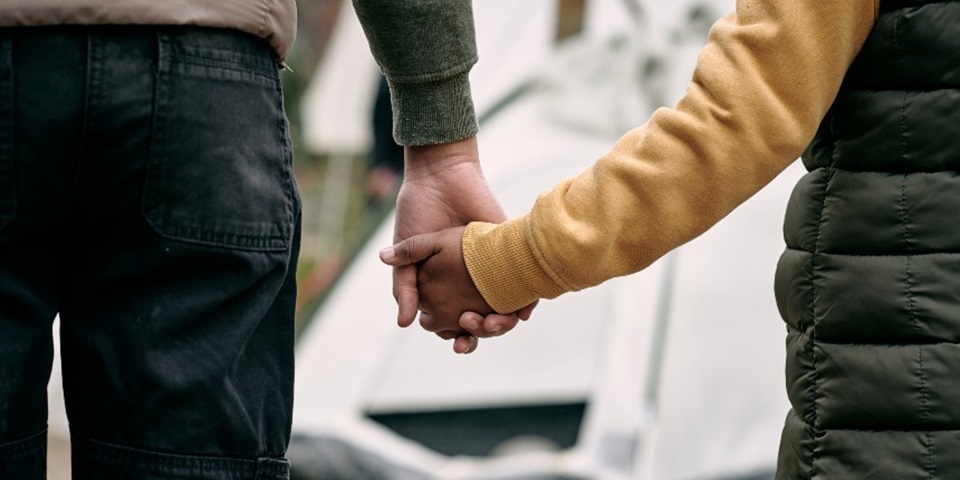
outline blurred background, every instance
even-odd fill
[[[800,172],[796,165],[715,228],[639,274],[541,304],[533,318],[505,337],[483,342],[473,356],[454,356],[451,345],[416,329],[396,329],[389,269],[379,263],[376,252],[391,242],[393,200],[402,177],[402,150],[391,141],[389,99],[349,0],[298,0],[300,33],[283,79],[296,154],[296,174],[304,204],[297,322],[299,330],[294,435],[289,455],[297,479],[773,479],[780,429],[788,407],[783,389],[783,327],[773,299],[773,272],[782,247],[780,225],[788,194]],[[474,3],[480,61],[470,74],[481,125],[481,158],[489,182],[511,216],[527,212],[539,192],[587,167],[629,129],[643,124],[655,108],[673,104],[683,93],[712,22],[734,8],[734,0],[483,0]],[[56,370],[51,381],[51,480],[70,479],[67,426]]]

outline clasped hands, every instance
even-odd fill
[[[404,180],[398,193],[394,245],[382,250],[380,256],[383,262],[393,267],[393,293],[398,305],[398,323],[402,328],[412,325],[420,311],[420,326],[444,339],[454,340],[454,352],[470,353],[478,347],[478,339],[502,335],[530,316],[535,304],[510,314],[498,314],[486,303],[473,283],[463,259],[461,242],[464,226],[471,221],[501,222],[506,220],[506,215],[490,191],[480,169],[478,150],[475,136],[459,141],[438,145],[405,148]]]

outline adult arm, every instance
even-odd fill
[[[394,115],[394,137],[398,143],[405,146],[404,178],[397,201],[397,217],[394,240],[398,242],[411,236],[466,224],[471,221],[502,222],[507,217],[490,191],[482,173],[475,136],[478,130],[468,75],[477,58],[472,7],[470,0],[353,0],[374,57],[388,81]],[[393,290],[399,306],[398,323],[405,327],[414,321],[419,305],[415,265],[394,268]],[[505,331],[516,325],[519,315],[512,313],[506,315],[491,315],[485,320]],[[463,332],[452,318],[447,328],[435,327],[428,316],[422,317],[432,330],[447,339]],[[476,347],[476,339],[461,334],[454,347],[458,352],[469,351]],[[530,316],[527,308],[522,316]]]

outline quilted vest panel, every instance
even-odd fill
[[[784,228],[787,247],[778,264],[775,285],[778,308],[788,327],[786,378],[791,409],[784,428],[778,464],[778,479],[960,479],[960,1],[897,0],[883,2],[876,26],[848,72],[839,95],[802,159],[809,173],[798,183],[789,201]]]

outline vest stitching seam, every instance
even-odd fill
[[[916,304],[912,290],[913,282],[909,250],[909,233],[905,197],[906,175],[904,175],[901,185],[901,189],[898,204],[902,221],[904,240],[908,253],[905,257],[905,283],[908,311],[909,316],[914,332],[919,334],[920,330],[916,310]],[[929,412],[924,370],[923,344],[919,344],[917,348],[918,376],[919,383],[921,424],[925,427],[929,424]],[[924,447],[926,451],[926,468],[929,480],[934,478],[932,456],[932,446],[930,433],[925,430],[924,435]]]
[[[818,405],[819,397],[819,380],[817,356],[815,347],[816,339],[817,269],[817,259],[819,251],[819,241],[822,233],[823,213],[825,208],[829,183],[835,172],[832,166],[826,168],[827,174],[823,181],[821,192],[821,203],[818,215],[816,234],[814,241],[814,249],[811,259],[811,303],[810,307],[811,315],[810,342],[808,342],[813,371],[811,376],[813,395],[813,400],[811,405],[813,417],[813,433],[814,439],[810,455],[809,478],[813,479],[815,475],[815,468],[818,444],[821,437],[820,433]],[[832,145],[832,158],[836,158],[836,146],[835,141]]]
[[[908,312],[914,331],[919,334],[919,327],[912,288],[912,279],[910,257],[910,242],[905,193],[908,174],[904,174],[901,183],[898,204],[902,225],[904,245],[907,255],[905,259],[905,285],[907,298]],[[925,382],[923,355],[923,345],[918,345],[917,349],[918,373],[920,392],[920,407],[921,421],[924,426],[928,425],[929,415]],[[901,29],[906,13],[901,9],[894,23],[893,36],[899,76],[904,80],[904,54],[901,43]],[[899,130],[901,157],[901,161],[906,165],[907,157],[906,133],[907,125],[907,108],[910,92],[905,90],[901,106]],[[926,452],[926,468],[928,479],[934,478],[931,438],[930,433],[926,432],[924,436],[924,445]]]
[[[898,202],[905,245],[908,253],[905,257],[905,284],[908,312],[913,331],[918,334],[920,333],[919,323],[916,312],[916,303],[912,289],[913,283],[909,250],[909,232],[905,199],[906,175],[903,176]],[[924,370],[923,345],[919,343],[917,347],[918,377],[919,383],[921,423],[926,427],[929,422],[929,412]],[[924,446],[926,450],[926,468],[929,479],[934,479],[931,446],[931,437],[929,432],[925,430],[924,435]]]

